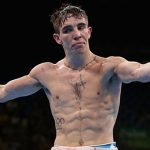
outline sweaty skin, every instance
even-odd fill
[[[133,81],[150,82],[150,63],[144,64],[143,65],[135,62],[127,62],[124,58],[118,57],[112,57],[104,58],[97,56],[94,60],[81,70],[75,70],[68,67],[64,64],[64,60],[59,61],[56,65],[48,62],[40,64],[33,68],[29,74],[17,79],[10,81],[6,84],[0,86],[0,103],[5,102],[9,100],[15,99],[17,97],[27,96],[32,94],[36,92],[42,88],[44,89],[50,104],[50,107],[55,121],[56,129],[57,135],[56,133],[55,145],[72,146],[94,145],[106,143],[109,143],[113,141],[113,130],[119,108],[121,88],[122,83],[128,83]]]
[[[57,64],[45,63],[41,65],[36,68],[31,72],[31,76],[34,76],[40,83],[44,88],[50,103],[51,110],[55,121],[57,136],[56,134],[55,145],[73,146],[94,145],[113,142],[113,130],[114,126],[117,116],[120,102],[120,98],[121,88],[122,82],[127,83],[131,81],[138,80],[140,81],[140,75],[137,76],[135,70],[140,66],[139,63],[130,62],[129,64],[125,59],[119,57],[115,57],[103,58],[98,56],[92,62],[80,71],[72,69],[68,67],[64,64],[64,60],[59,61]],[[127,72],[128,76],[126,77]]]
[[[56,129],[56,137],[54,145],[71,146],[80,146],[95,145],[113,142],[113,130],[118,112],[120,101],[121,87],[122,83],[129,83],[133,81],[146,82],[150,82],[150,63],[142,64],[135,62],[130,62],[121,57],[112,57],[105,58],[94,55],[90,50],[88,41],[91,35],[92,28],[89,27],[85,18],[81,18],[69,17],[60,28],[60,33],[54,34],[54,38],[58,44],[62,44],[66,57],[62,60],[55,64],[48,62],[42,63],[34,67],[29,74],[17,79],[12,80],[4,85],[0,85],[0,103],[12,100],[18,97],[27,96],[36,93],[39,89],[44,89],[50,104],[50,107],[55,121]]]
[[[68,145],[73,146],[90,145],[102,143],[108,143],[113,141],[113,129],[116,119],[118,111],[119,104],[119,100],[121,88],[121,82],[112,71],[114,67],[109,64],[107,66],[107,60],[97,57],[97,59],[84,69],[80,71],[75,70],[65,67],[63,63],[60,62],[52,74],[49,75],[52,81],[50,85],[46,85],[51,93],[47,92],[47,95],[50,101],[51,108],[54,116],[56,127],[57,134],[55,142],[55,145]]]

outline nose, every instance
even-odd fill
[[[73,34],[73,39],[76,40],[80,39],[81,37],[81,32],[76,28],[75,27]]]

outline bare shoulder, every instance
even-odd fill
[[[36,78],[38,76],[44,73],[51,71],[56,70],[57,66],[57,65],[50,62],[43,62],[45,63],[41,63],[37,65],[30,71],[29,75]]]
[[[96,61],[98,63],[104,64],[107,63],[116,64],[116,65],[121,63],[127,61],[125,58],[118,56],[114,56],[104,57],[96,56],[95,62]]]
[[[95,59],[96,62],[102,62],[106,59],[105,58],[97,55],[94,56],[96,56]]]
[[[111,74],[112,73],[116,72],[115,71],[118,67],[119,66],[121,65],[119,64],[125,64],[123,63],[128,61],[124,58],[119,56],[115,56],[103,57],[97,56],[96,59],[98,65],[99,63],[98,67],[101,68],[102,71],[106,73],[106,72]]]
[[[114,64],[118,65],[128,60],[126,60],[126,59],[120,56],[110,56],[106,58],[106,61],[111,63]]]
[[[60,67],[63,66],[64,66],[64,59],[62,59],[55,64]]]

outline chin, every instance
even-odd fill
[[[84,53],[85,52],[85,48],[82,46],[83,47],[78,47],[72,50],[74,53]]]
[[[78,54],[83,54],[85,51],[82,49],[76,49],[76,51],[75,49],[73,53]]]

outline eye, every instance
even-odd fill
[[[68,27],[64,27],[62,30],[63,33],[68,33],[73,31],[73,28],[69,26]]]
[[[78,26],[78,30],[82,30],[86,28],[86,24],[79,24]]]

